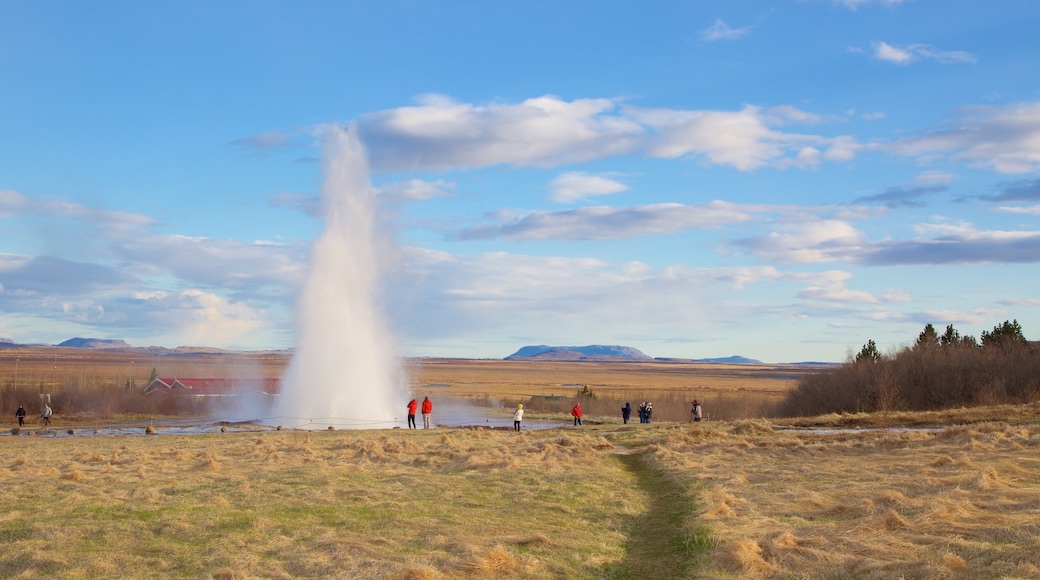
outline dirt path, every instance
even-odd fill
[[[648,511],[630,522],[626,549],[627,555],[624,565],[628,578],[651,579],[693,578],[696,560],[707,551],[707,530],[696,530],[692,533],[684,528],[684,522],[695,507],[693,500],[682,488],[649,461],[645,454],[636,450],[624,449],[616,455],[621,464],[635,476],[640,489],[651,497]]]

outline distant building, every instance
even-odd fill
[[[160,378],[155,379],[144,388],[142,393],[146,395],[157,393],[163,393],[178,396],[203,397],[233,397],[247,395],[277,396],[280,391],[280,378],[254,378],[246,379],[234,378],[230,379],[218,378]]]

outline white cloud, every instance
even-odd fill
[[[775,131],[769,127],[794,122],[814,122],[820,119],[816,116],[803,113],[792,107],[781,107],[766,109],[747,105],[744,109],[735,112],[694,110],[686,111],[632,108],[628,109],[633,118],[653,129],[656,135],[649,141],[649,152],[651,156],[667,158],[694,156],[718,165],[729,165],[745,172],[769,166],[780,168],[791,167],[813,167],[823,158],[845,160],[859,148],[851,137],[828,138]]]
[[[879,147],[898,154],[922,158],[932,158],[938,155],[949,154],[955,159],[967,161],[974,166],[992,169],[1001,173],[1015,174],[1040,172],[1040,102],[1027,102],[998,107],[976,106],[960,109],[958,117],[950,122],[955,128],[928,133],[922,136],[903,139]]]
[[[173,276],[191,286],[205,286],[261,292],[274,290],[280,292],[295,289],[302,279],[308,260],[306,247],[301,244],[280,244],[263,241],[251,242],[183,236],[166,236],[148,235],[124,240],[114,245],[113,250],[118,258],[134,265],[134,270],[144,276]]]
[[[147,324],[162,334],[168,342],[184,345],[226,345],[232,349],[236,345],[250,345],[255,339],[253,335],[270,330],[267,314],[242,301],[231,301],[220,295],[195,289],[190,289],[175,293],[155,295],[144,300],[139,309],[147,313]]]
[[[781,230],[769,234],[736,241],[735,244],[761,259],[772,262],[789,263],[820,263],[853,259],[864,242],[863,236],[850,224],[843,220],[809,217],[801,221],[781,225]]]
[[[861,147],[851,136],[828,137],[779,131],[780,126],[823,122],[826,118],[785,105],[769,108],[748,106],[739,111],[686,110],[621,107],[611,99],[579,99],[567,102],[551,96],[529,99],[517,104],[496,103],[481,106],[456,102],[441,96],[427,96],[416,106],[389,110],[363,116],[359,125],[374,167],[381,170],[473,168],[499,165],[551,167],[614,156],[647,153],[654,157],[694,157],[708,164],[727,165],[746,171],[766,167],[816,167],[822,160],[848,161]]]
[[[884,42],[875,42],[872,44],[874,51],[873,55],[876,59],[900,65],[906,65],[921,60],[932,60],[944,64],[975,63],[978,59],[970,53],[962,51],[945,51],[926,44],[911,44],[904,47],[897,47]]]
[[[1040,216],[1040,205],[1035,205],[1031,206],[1001,206],[994,209],[1000,212],[1016,214]]]
[[[852,274],[842,271],[827,271],[818,273],[792,275],[793,279],[807,283],[806,287],[798,294],[799,298],[809,301],[874,304],[879,302],[878,298],[871,294],[866,292],[851,290],[846,287],[847,280],[851,278]]]
[[[425,96],[417,106],[388,110],[363,116],[359,125],[364,140],[369,149],[374,167],[387,170],[395,169],[480,167],[500,164],[547,167],[634,152],[642,139],[644,128],[618,114],[616,104],[610,99],[579,99],[569,102],[550,96],[529,99],[517,104],[496,103],[482,106],[456,102],[442,96]]]
[[[721,19],[717,19],[712,26],[702,31],[701,38],[706,41],[731,40],[737,39],[742,37],[751,31],[752,27],[748,26],[739,28],[733,28],[728,25]]]
[[[551,181],[548,187],[551,193],[550,198],[553,202],[564,203],[572,203],[588,197],[606,195],[627,191],[628,186],[605,175],[593,175],[583,172],[568,172],[558,176]]]

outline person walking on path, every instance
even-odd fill
[[[412,398],[407,405],[408,416],[407,414],[408,428],[411,429],[415,429],[416,427],[415,417],[418,404],[416,400]]]
[[[652,402],[648,401],[646,404],[645,415],[645,423],[651,423],[652,411],[653,411]]]
[[[631,406],[629,402],[626,402],[625,406],[621,408],[622,413],[623,423],[627,425],[631,414]]]
[[[422,403],[421,411],[424,421],[424,429],[430,429],[430,420],[432,412],[432,403],[427,396]]]
[[[515,432],[520,432],[521,428],[521,424],[523,417],[523,413],[524,413],[522,404],[518,404],[517,409],[513,412],[514,428]]]
[[[700,404],[697,399],[692,402],[691,415],[693,421],[702,421],[702,409]]]
[[[647,402],[642,402],[638,409],[639,418],[641,423],[646,423],[647,421],[646,412],[646,408]]]
[[[41,415],[44,425],[50,425],[51,423],[52,409],[45,403],[42,410]]]
[[[583,413],[582,408],[579,401],[572,409],[571,414],[574,419],[574,426],[579,426],[583,425],[582,421],[582,417]]]
[[[18,421],[18,426],[20,427],[24,426],[24,421],[26,416],[26,412],[23,405],[19,405],[19,406],[16,412],[16,416]]]

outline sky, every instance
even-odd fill
[[[767,362],[842,361],[872,339],[884,353],[912,343],[926,323],[976,336],[1008,319],[1018,320],[1030,341],[1040,336],[1040,2],[951,0],[541,1],[96,1],[0,0],[0,336],[21,343],[55,344],[73,337],[122,339],[135,346],[207,346],[241,350],[293,348],[297,299],[308,271],[311,247],[324,230],[321,197],[325,143],[331,127],[352,127],[367,151],[374,191],[385,272],[378,307],[386,311],[401,356],[502,358],[527,345],[624,344],[654,357],[705,358],[739,355]]]

